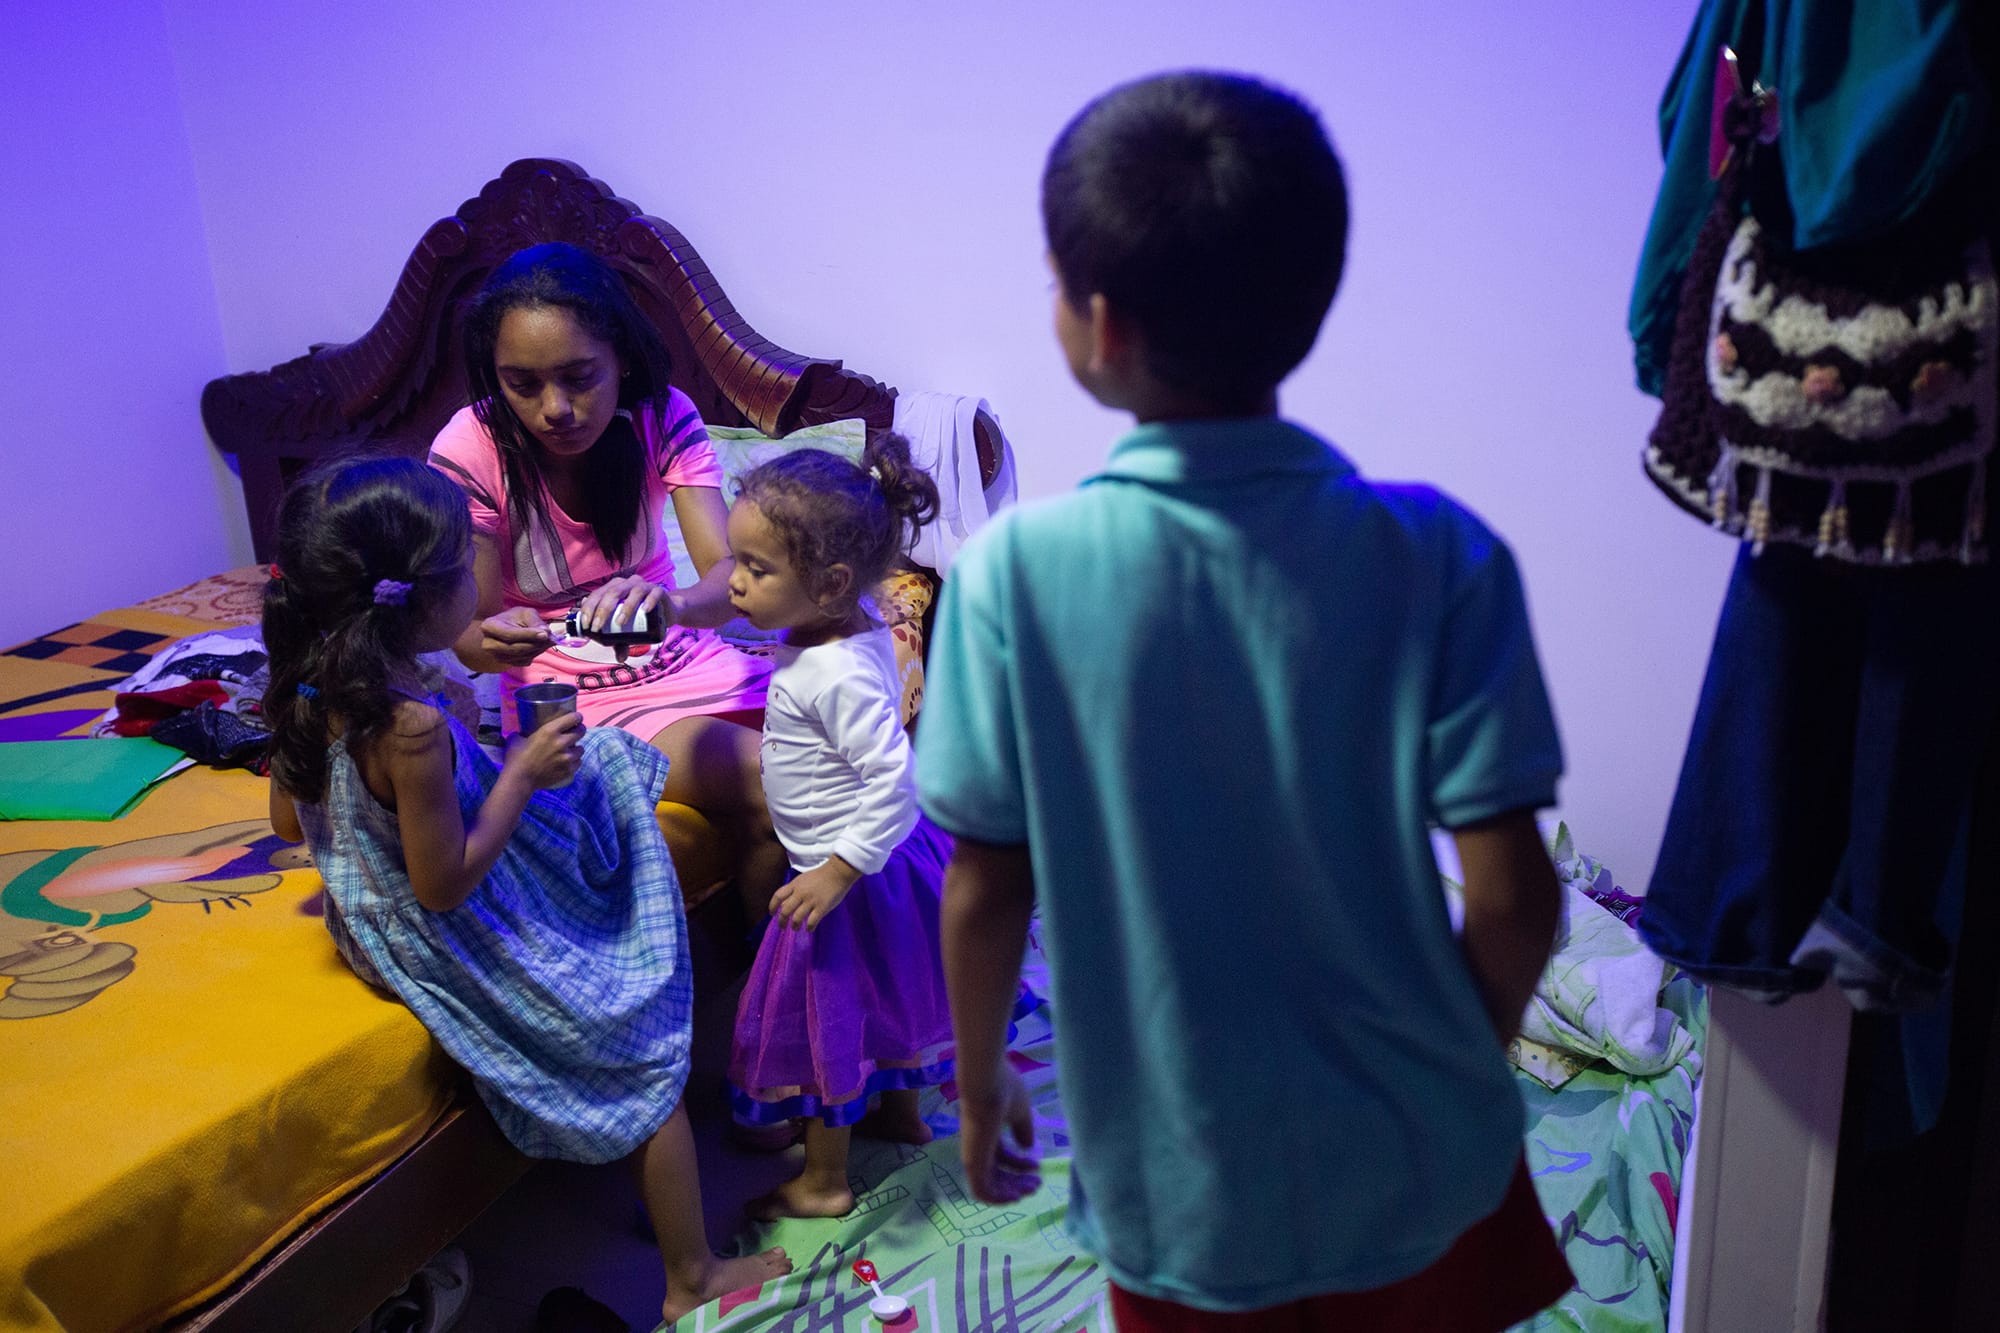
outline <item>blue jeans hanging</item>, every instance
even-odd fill
[[[1801,548],[1741,552],[1728,591],[1660,856],[1639,926],[1649,948],[1699,978],[1775,1001],[1835,979],[1859,1009],[1909,1013],[1943,997],[1961,912],[1968,808],[2000,707],[2000,574],[1991,566],[1927,565],[1877,569],[1820,560]]]

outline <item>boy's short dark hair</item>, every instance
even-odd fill
[[[1079,306],[1100,292],[1144,337],[1148,370],[1162,382],[1228,404],[1252,402],[1276,386],[1307,355],[1338,287],[1346,246],[1347,200],[1341,165],[1315,114],[1298,97],[1247,76],[1193,71],[1159,76],[1120,86],[1091,103],[1066,126],[1051,149],[1041,185],[1043,219],[1051,256],[1068,297]]]

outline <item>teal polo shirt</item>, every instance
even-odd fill
[[[1379,1287],[1422,1270],[1500,1202],[1522,1150],[1523,1108],[1446,914],[1426,829],[1552,803],[1562,761],[1514,563],[1506,546],[1462,506],[1428,488],[1371,484],[1319,437],[1275,418],[1143,425],[1116,444],[1106,469],[1072,494],[1011,510],[962,551],[944,588],[918,741],[919,800],[934,822],[968,839],[1029,846],[1050,964],[1060,1084],[1076,1148],[1069,1225],[1127,1290],[1211,1310],[1254,1309],[1318,1293]]]

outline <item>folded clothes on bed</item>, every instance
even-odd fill
[[[163,721],[206,702],[228,713],[256,713],[269,677],[259,626],[237,626],[189,636],[166,647],[115,689],[116,702],[93,729],[96,736],[144,736]]]
[[[91,735],[98,737],[148,736],[181,750],[199,762],[217,767],[244,767],[263,775],[269,735],[262,718],[262,700],[270,676],[259,624],[246,624],[193,634],[163,647],[138,671],[114,688],[114,706],[98,718]],[[487,746],[499,746],[498,678],[469,673],[450,651],[419,655],[427,684],[447,699],[448,708]]]
[[[0,744],[0,820],[112,820],[127,811],[150,786],[185,759],[180,751],[144,737],[11,742]]]
[[[271,733],[260,717],[244,717],[207,700],[158,722],[149,733],[151,739],[184,752],[193,761],[219,768],[243,767],[260,776],[268,775]]]

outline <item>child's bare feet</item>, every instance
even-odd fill
[[[671,1326],[679,1317],[721,1296],[783,1276],[792,1270],[792,1262],[780,1246],[759,1253],[734,1259],[713,1258],[699,1276],[691,1274],[679,1281],[670,1274],[662,1310],[663,1323]]]
[[[855,1126],[856,1132],[866,1137],[887,1141],[919,1145],[931,1142],[936,1135],[919,1113],[917,1094],[913,1091],[883,1092],[878,1103]]]
[[[846,1184],[826,1184],[810,1181],[802,1175],[782,1184],[770,1192],[752,1200],[746,1206],[746,1212],[756,1220],[768,1221],[783,1217],[814,1218],[835,1218],[847,1215],[855,1207],[855,1195]]]

